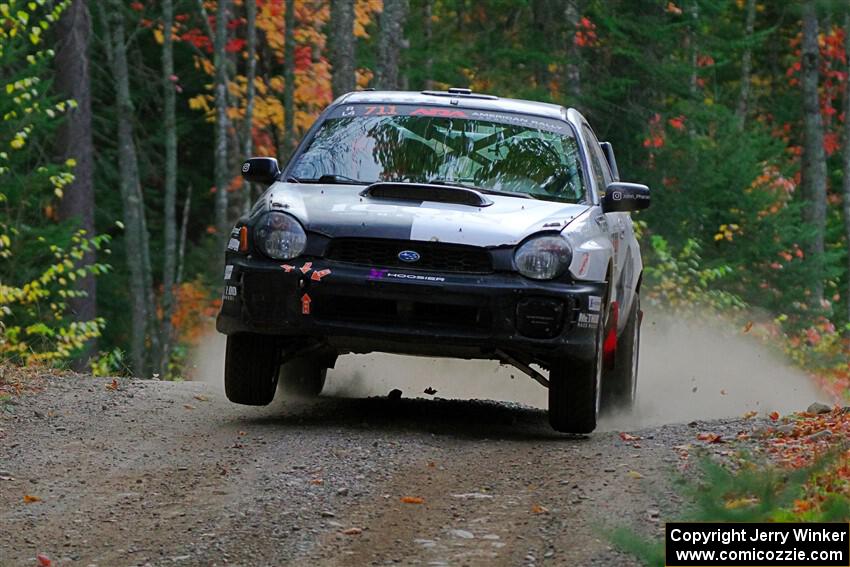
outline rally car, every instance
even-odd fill
[[[555,105],[500,98],[458,88],[442,92],[355,92],[340,97],[321,114],[282,171],[274,158],[249,158],[241,167],[245,180],[270,186],[249,212],[237,222],[227,242],[223,299],[216,329],[227,335],[225,381],[227,398],[239,404],[264,405],[273,401],[279,380],[283,391],[307,396],[320,393],[327,371],[341,354],[379,352],[501,361],[519,368],[548,389],[550,423],[558,432],[587,433],[595,429],[600,410],[631,406],[635,396],[641,316],[639,295],[642,271],[641,256],[629,213],[649,206],[649,187],[620,181],[612,146],[599,141],[581,113]]]

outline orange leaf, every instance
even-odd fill
[[[743,333],[747,333],[751,330],[753,326],[753,322],[752,321],[748,321],[744,327],[743,329]]]
[[[780,416],[778,412],[774,411],[767,416],[773,421],[777,421],[778,420]]]
[[[40,567],[50,567],[52,562],[51,561],[47,555],[42,553],[38,553],[36,557]]]
[[[23,501],[28,504],[33,503],[40,502],[41,498],[37,496],[25,494],[23,497]]]
[[[113,391],[118,389],[119,385],[116,379],[113,379],[111,383],[106,385],[105,388]]]
[[[534,504],[531,509],[532,514],[543,514],[550,513],[548,509],[538,504]]]
[[[322,485],[323,483],[323,479],[319,478],[315,478],[315,479],[310,480],[310,483],[314,485]]]
[[[715,443],[723,443],[721,435],[713,433],[700,433],[696,436],[698,440],[703,441],[714,444]]]
[[[627,441],[637,441],[642,439],[641,437],[632,435],[628,433],[622,432],[620,432],[619,435],[622,440]]]
[[[424,499],[420,497],[406,496],[405,496],[400,499],[401,502],[408,504],[422,504],[424,503]]]

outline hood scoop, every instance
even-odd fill
[[[425,201],[457,204],[475,207],[487,207],[494,203],[480,192],[468,188],[434,184],[386,182],[379,182],[371,185],[361,192],[360,196],[376,199],[410,201],[421,203]]]

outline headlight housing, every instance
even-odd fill
[[[286,214],[275,212],[267,213],[254,229],[255,241],[262,252],[271,258],[279,260],[289,260],[301,255],[306,247],[306,234],[300,223],[294,218]]]
[[[565,273],[569,266],[572,258],[572,251],[567,241],[562,236],[541,236],[529,240],[522,244],[515,253],[515,263],[518,271],[525,277],[538,280],[548,280],[553,279]]]

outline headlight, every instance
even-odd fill
[[[560,276],[566,271],[571,261],[571,249],[565,239],[560,236],[545,236],[532,239],[523,244],[515,253],[515,260],[518,271],[523,275],[532,279],[547,280]]]
[[[255,229],[256,241],[261,251],[271,258],[281,260],[289,260],[302,254],[306,246],[306,234],[299,222],[287,214],[273,212],[266,215]]]

